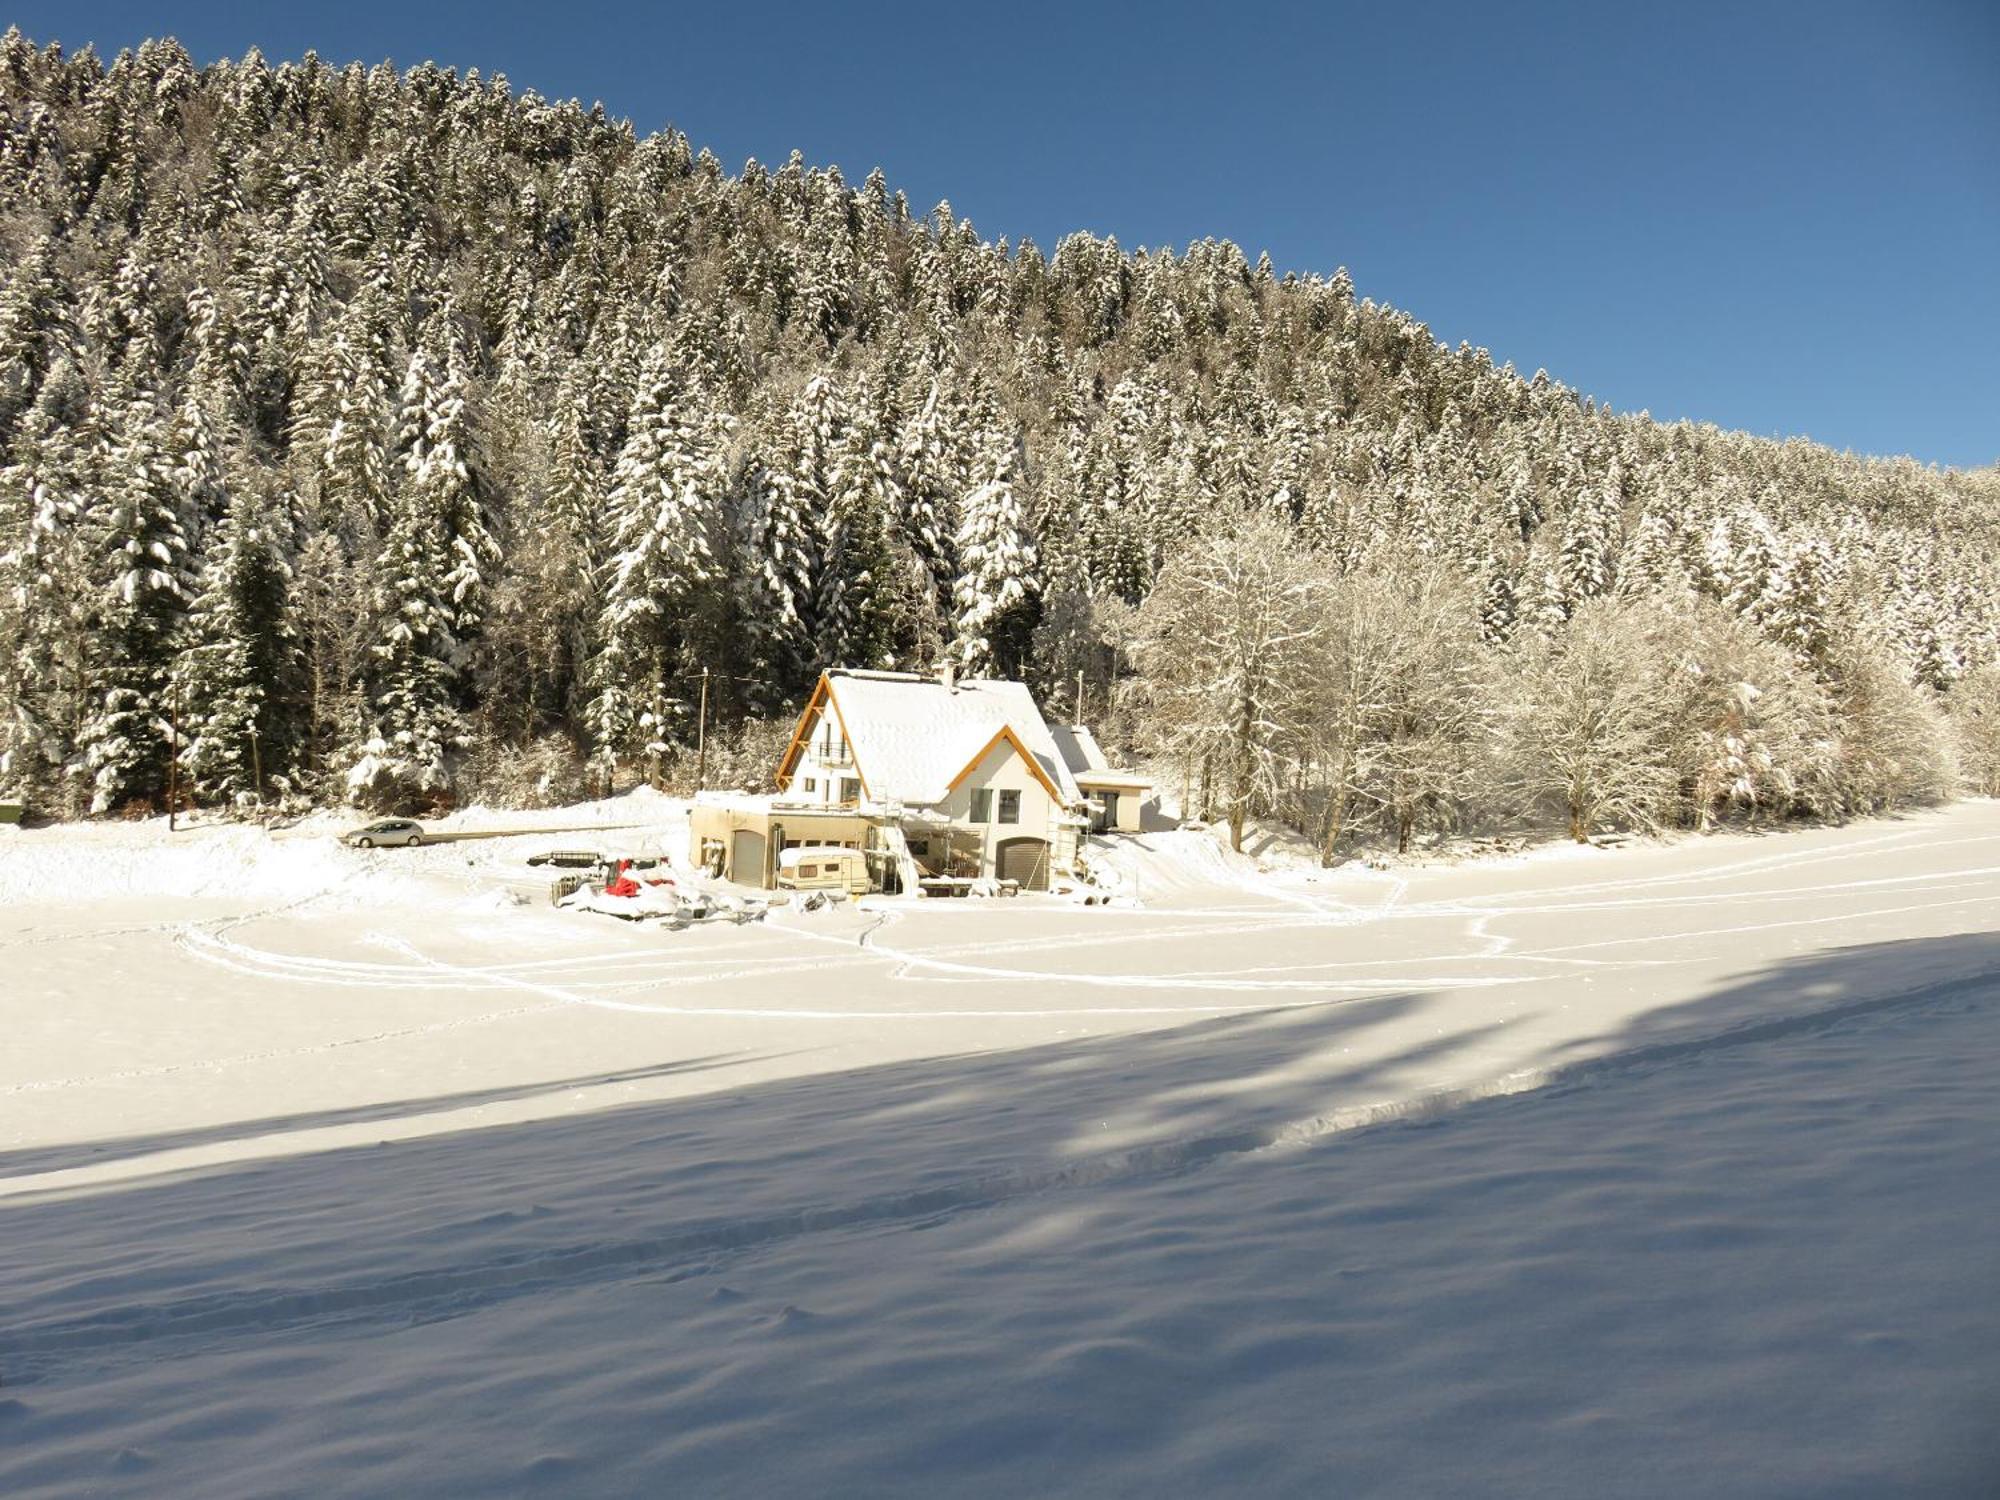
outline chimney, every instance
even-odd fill
[[[955,692],[957,687],[957,666],[955,661],[947,655],[940,665],[938,672],[938,679],[947,691]]]

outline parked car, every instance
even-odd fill
[[[426,843],[425,833],[420,824],[412,820],[391,818],[377,821],[342,836],[342,842],[350,847],[371,848],[378,846],[396,846],[415,847]]]

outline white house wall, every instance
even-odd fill
[[[786,793],[792,798],[832,805],[854,800],[864,794],[858,789],[861,777],[854,764],[850,745],[848,763],[844,765],[829,765],[821,758],[828,725],[832,724],[837,748],[841,738],[838,716],[823,710],[811,728],[811,737],[796,764]],[[843,777],[857,782],[856,798],[842,799],[841,784]]]
[[[1061,820],[1062,810],[1011,744],[1003,740],[985,752],[969,775],[949,793],[937,809],[956,826],[982,838],[981,875],[991,877],[996,873],[997,845],[1004,840],[1031,838],[1048,841],[1052,866],[1058,870],[1073,867],[1075,840],[1074,829]],[[1020,821],[1009,825],[997,822],[1000,791],[1011,790],[1020,792]],[[989,821],[981,825],[971,820],[972,792],[982,787],[994,792]]]

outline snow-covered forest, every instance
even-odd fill
[[[607,779],[657,773],[692,738],[704,671],[716,725],[782,716],[826,665],[934,665],[1026,676],[1059,711],[1083,698],[1213,812],[1284,817],[1327,843],[1545,812],[1573,828],[1706,820],[1743,809],[1835,815],[1949,793],[1961,771],[2000,791],[2000,470],[1959,473],[1610,411],[1541,374],[1529,379],[1326,276],[1282,273],[1223,240],[1149,251],[1078,233],[1049,248],[984,238],[947,206],[917,210],[876,173],[857,186],[800,158],[731,175],[706,151],[472,72],[246,59],[199,68],[170,40],[106,62],[7,34],[0,46],[0,792],[72,814],[160,804],[170,777],[208,806],[255,795],[410,805],[571,795]]]

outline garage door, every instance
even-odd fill
[[[738,883],[760,887],[765,886],[765,869],[767,842],[764,833],[740,829],[732,832],[730,878]]]
[[[997,871],[999,878],[1017,881],[1022,889],[1047,890],[1049,875],[1049,845],[1044,839],[1020,838],[1001,842],[997,851]]]

